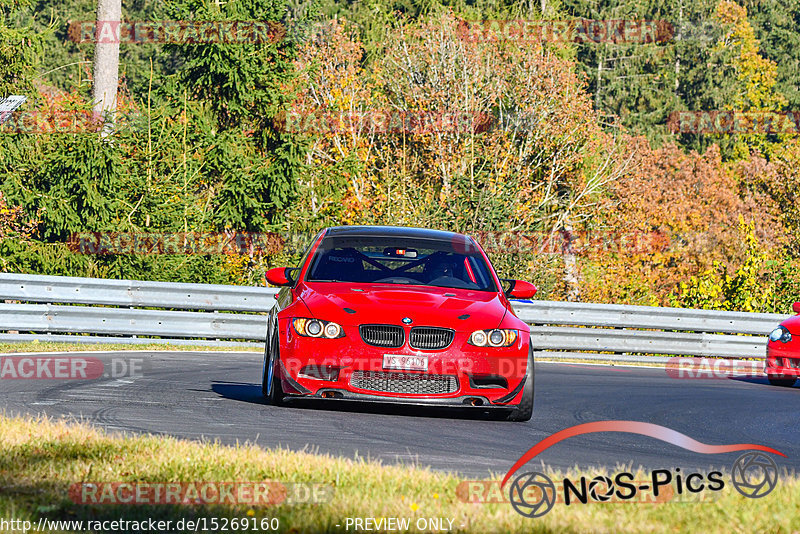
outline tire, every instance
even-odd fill
[[[532,345],[529,350],[529,355],[527,365],[527,371],[522,398],[519,405],[512,410],[508,415],[506,421],[521,422],[529,421],[532,418],[534,398],[534,363]]]
[[[281,381],[279,377],[279,361],[278,344],[277,335],[272,338],[272,349],[266,348],[265,351],[264,366],[262,376],[262,394],[268,404],[275,406],[282,406],[284,398]]]
[[[768,380],[771,385],[775,386],[788,387],[793,387],[797,379],[795,377],[779,378],[774,377],[768,375]]]

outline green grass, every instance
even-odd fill
[[[454,531],[482,533],[511,532],[793,532],[800,523],[800,480],[785,477],[771,494],[761,499],[747,499],[726,486],[717,499],[698,503],[557,505],[544,518],[528,519],[517,514],[508,503],[474,504],[464,502],[457,497],[458,477],[412,466],[388,466],[369,460],[352,460],[284,450],[267,450],[245,444],[235,447],[150,436],[138,437],[112,435],[78,422],[0,416],[0,517],[31,520],[35,525],[39,518],[84,520],[147,519],[174,520],[203,517],[232,518],[280,518],[280,532],[343,532],[346,517],[398,517],[411,519],[411,525],[420,517],[452,518]],[[329,501],[317,504],[283,504],[268,507],[177,505],[78,505],[67,496],[70,485],[82,482],[256,482],[265,481],[318,484],[329,489]],[[518,427],[509,423],[508,432],[518,431]],[[507,466],[498,464],[498,472]]]

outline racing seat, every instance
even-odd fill
[[[320,263],[314,274],[314,279],[359,282],[365,281],[363,261],[359,252],[352,248],[344,249],[333,249],[326,252],[320,259]]]
[[[424,271],[429,283],[438,278],[447,277],[454,278],[466,282],[470,282],[466,275],[463,263],[458,256],[448,255],[441,255],[441,256],[431,260],[426,266]]]

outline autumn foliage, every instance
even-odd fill
[[[639,240],[629,246],[624,243],[609,251],[591,249],[585,254],[588,270],[585,298],[592,301],[622,300],[627,302],[645,304],[667,304],[680,293],[680,283],[687,282],[695,275],[720,266],[731,269],[745,261],[748,253],[740,221],[753,225],[753,237],[764,243],[776,243],[783,234],[775,217],[774,202],[765,194],[742,187],[736,171],[723,163],[718,148],[714,145],[703,154],[692,152],[686,153],[673,143],[653,151],[642,138],[630,138],[628,144],[632,156],[630,170],[609,186],[609,194],[598,207],[597,225],[609,228],[624,228],[629,235],[637,236]]]

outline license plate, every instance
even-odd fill
[[[388,369],[417,370],[424,371],[428,371],[428,357],[426,356],[405,355],[393,354],[384,354],[383,359],[383,368]]]

